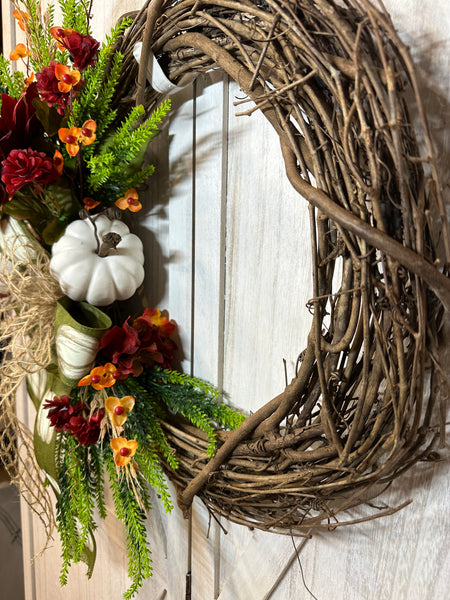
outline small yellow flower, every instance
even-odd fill
[[[116,397],[111,396],[105,399],[105,410],[109,413],[111,421],[115,427],[122,427],[127,419],[129,413],[133,408],[135,403],[135,399],[131,396],[125,396],[120,399]]]
[[[130,461],[136,452],[139,443],[135,440],[128,440],[122,437],[117,437],[119,438],[114,438],[110,441],[110,445],[113,451],[115,464],[118,466],[126,466]]]
[[[141,210],[142,206],[138,199],[138,192],[133,188],[126,191],[123,197],[119,198],[115,203],[118,208],[122,210],[129,210],[132,212],[136,212]]]

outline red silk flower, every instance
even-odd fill
[[[89,65],[96,65],[100,43],[89,35],[85,35],[68,28],[56,27],[52,27],[50,30],[52,36],[57,40],[60,47],[66,49],[70,55],[76,68],[82,70],[86,69]]]
[[[32,184],[34,188],[45,185],[59,178],[58,168],[53,159],[45,154],[28,148],[29,149],[15,149],[11,151],[6,159],[2,161],[1,174],[1,179],[6,186],[7,193],[12,195],[26,185]]]

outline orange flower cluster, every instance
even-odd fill
[[[119,437],[111,440],[110,445],[113,451],[115,464],[121,467],[128,465],[137,450],[138,444],[137,440],[128,440],[123,437]]]
[[[79,381],[78,386],[84,386],[91,385],[95,390],[100,391],[106,388],[112,387],[115,383],[118,376],[115,365],[108,363],[107,364],[93,368],[90,373]],[[131,396],[127,396],[120,398],[113,396],[108,396],[105,401],[105,408],[109,415],[112,424],[116,427],[123,427],[129,414],[135,405],[135,399]],[[134,440],[128,440],[123,437],[111,439],[110,444],[114,454],[115,465],[122,467],[128,465],[131,459],[136,452],[138,446],[138,442]]]
[[[132,212],[136,212],[142,209],[142,205],[138,199],[138,195],[137,191],[133,188],[126,191],[123,197],[119,198],[115,203],[118,208],[122,210],[129,210]]]
[[[109,415],[112,422],[114,426],[118,427],[122,427],[126,421],[129,413],[133,408],[135,403],[135,399],[131,396],[126,396],[119,399],[119,398],[112,396],[105,399],[105,408]]]
[[[29,49],[22,43],[20,43],[15,46],[15,49],[11,51],[9,57],[11,61],[14,61],[25,58],[29,55]]]
[[[99,366],[92,369],[89,375],[85,376],[79,381],[78,386],[86,386],[91,385],[95,390],[100,391],[114,385],[118,376],[117,369],[115,365],[111,363],[108,363],[103,366]]]
[[[105,408],[109,415],[112,423],[117,427],[122,427],[126,420],[130,411],[133,409],[135,402],[134,398],[130,396],[126,396],[122,398],[112,397],[105,399]],[[110,441],[110,445],[113,451],[115,464],[120,467],[128,465],[136,452],[138,447],[138,442],[135,440],[128,440],[123,436],[114,438]]]
[[[13,17],[18,21],[18,25],[22,31],[25,31],[26,27],[26,25],[29,21],[30,17],[26,12],[15,9],[13,12]]]
[[[83,123],[83,127],[59,128],[58,133],[59,139],[66,144],[66,150],[70,156],[76,156],[78,153],[80,144],[85,145],[89,145],[95,142],[97,125],[91,118]]]

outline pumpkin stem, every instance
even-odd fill
[[[120,242],[122,238],[118,233],[110,232],[102,236],[102,243],[100,247],[97,252],[99,257],[104,257],[118,253],[116,247]]]

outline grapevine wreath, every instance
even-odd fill
[[[2,155],[2,340],[5,350],[2,366],[2,458],[25,498],[51,531],[51,503],[38,475],[41,468],[57,496],[57,522],[63,549],[62,584],[72,561],[85,560],[92,569],[95,552],[92,534],[94,504],[104,516],[103,473],[107,472],[118,517],[126,524],[132,584],[125,597],[134,595],[151,569],[144,522],[149,505],[147,482],[156,487],[168,511],[172,507],[162,470],[176,483],[178,505],[187,512],[196,494],[210,511],[240,524],[281,533],[300,535],[353,522],[344,515],[420,460],[431,459],[444,434],[444,402],[449,386],[439,360],[442,332],[450,301],[448,224],[436,160],[411,58],[385,11],[364,0],[213,0],[152,0],[138,13],[125,16],[102,47],[89,33],[90,11],[81,0],[60,0],[64,23],[53,24],[52,13],[40,14],[36,0],[14,1],[16,17],[29,45],[17,45],[10,58],[27,63],[25,74],[12,73],[2,57],[1,151]],[[142,245],[123,214],[140,211],[139,187],[152,172],[152,166],[141,168],[146,148],[168,110],[170,90],[205,71],[222,68],[252,101],[244,115],[259,109],[278,133],[288,179],[310,209],[313,270],[312,324],[307,347],[300,353],[295,377],[283,392],[246,419],[218,400],[218,392],[211,385],[172,369],[174,324],[154,308],[132,318],[117,318],[117,303],[133,295],[143,281]],[[13,395],[25,376],[38,412],[33,440],[14,414]],[[18,146],[19,113],[25,116],[27,147]],[[389,514],[395,507],[364,518]]]

